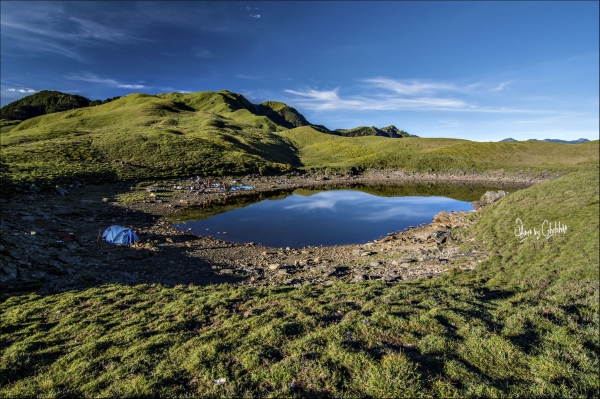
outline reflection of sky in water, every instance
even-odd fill
[[[192,233],[200,235],[208,235],[234,242],[253,242],[274,247],[298,247],[322,245],[336,245],[367,242],[389,233],[422,223],[429,223],[435,214],[443,210],[467,211],[473,209],[470,203],[442,197],[380,197],[357,191],[337,190],[321,192],[310,196],[292,195],[280,200],[265,200],[246,207],[219,214],[202,220],[178,224],[176,227],[183,229],[191,228]]]

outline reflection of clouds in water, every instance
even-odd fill
[[[370,195],[351,191],[337,191],[335,192],[321,192],[307,197],[296,195],[286,198],[291,202],[295,202],[295,204],[288,205],[282,208],[288,210],[293,210],[308,211],[320,209],[328,209],[335,212],[336,205],[345,202],[352,201],[354,206],[359,203],[368,202]]]
[[[421,219],[428,218],[431,214],[431,204],[437,205],[441,208],[456,208],[458,211],[464,207],[461,201],[454,200],[442,197],[393,197],[391,198],[379,198],[377,202],[372,204],[371,207],[363,212],[355,212],[356,219],[365,221],[376,222],[398,218],[417,218]],[[383,210],[379,213],[374,213],[378,208]]]
[[[365,213],[365,215],[357,215],[356,218],[357,219],[365,221],[376,222],[385,220],[390,219],[394,219],[399,217],[408,218],[425,218],[429,216],[431,212],[426,209],[418,210],[413,208],[401,207],[403,208],[399,208],[389,209],[379,214]]]

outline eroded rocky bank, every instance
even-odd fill
[[[186,190],[172,190],[172,185],[185,184],[185,181],[161,181],[146,186],[162,186],[169,195],[157,196],[150,193],[142,199],[126,202],[118,200],[121,194],[139,191],[140,182],[132,182],[101,185],[84,185],[79,182],[41,193],[34,188],[26,189],[2,204],[0,287],[5,292],[37,291],[42,294],[89,287],[110,283],[132,284],[199,285],[226,283],[256,285],[274,285],[331,284],[339,280],[356,282],[375,279],[395,283],[424,277],[431,278],[455,267],[466,269],[473,268],[486,257],[486,253],[461,253],[451,230],[471,224],[466,213],[441,213],[429,224],[394,232],[364,245],[298,248],[271,248],[248,244],[237,244],[210,237],[198,237],[176,230],[166,216],[191,204],[248,194],[241,192],[213,192],[200,194]],[[549,174],[531,176],[498,172],[485,175],[456,175],[414,174],[396,171],[379,171],[358,175],[333,176],[295,175],[269,177],[259,176],[243,176],[236,179],[254,187],[251,193],[306,187],[367,183],[384,184],[400,184],[406,182],[438,181],[462,183],[476,182],[530,185],[556,177]],[[99,236],[104,229],[113,224],[131,227],[141,239],[136,245],[128,247],[107,244]]]

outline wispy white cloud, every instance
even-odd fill
[[[237,78],[251,80],[261,80],[262,78],[263,77],[250,76],[242,74],[236,74],[235,77]]]
[[[120,84],[116,86],[120,88],[135,89],[141,89],[146,87],[147,86],[136,84]]]
[[[380,77],[377,78],[365,79],[364,82],[369,83],[372,87],[383,88],[381,89],[389,90],[401,95],[417,95],[427,93],[434,93],[442,91],[460,91],[464,90],[451,83],[426,81],[422,80],[411,80],[403,81]]]
[[[101,84],[113,87],[129,89],[143,89],[148,87],[141,84],[137,84],[123,83],[113,79],[107,78],[101,78],[93,74],[89,73],[84,73],[82,74],[71,74],[66,77],[67,79],[87,82]]]
[[[3,4],[0,22],[3,36],[11,39],[2,44],[22,51],[7,53],[13,55],[18,54],[22,56],[45,52],[55,53],[82,62],[86,62],[81,52],[81,48],[107,44],[119,45],[148,40],[137,36],[115,24],[106,24],[87,18],[83,18],[65,10],[65,4],[59,3],[53,4],[38,2],[28,4],[27,10],[12,4]]]
[[[14,88],[8,88],[7,90],[10,92],[28,93],[34,93],[37,91],[33,89]]]
[[[401,110],[450,111],[488,113],[545,113],[549,111],[540,110],[481,105],[466,99],[475,97],[480,98],[490,91],[490,85],[480,82],[467,85],[459,85],[454,83],[425,80],[398,80],[382,77],[376,77],[359,81],[368,84],[361,94],[340,96],[340,87],[328,90],[320,90],[308,88],[297,90],[287,89],[283,91],[297,97],[290,100],[299,105],[313,111],[345,110],[362,111],[376,110],[380,111]],[[502,88],[511,82],[503,82]]]
[[[313,89],[297,90],[283,90],[300,98],[295,101],[300,105],[315,111],[338,110],[354,110],[358,111],[375,110],[423,109],[464,109],[470,105],[459,99],[445,98],[424,97],[414,98],[404,98],[385,95],[358,95],[341,98],[338,93],[339,88],[332,90],[325,90],[321,91]]]
[[[505,87],[516,80],[517,79],[515,79],[500,83],[498,86],[490,90],[493,91],[500,91],[504,90]]]
[[[260,14],[250,14],[249,17],[252,18],[258,19],[262,17],[261,16]]]
[[[213,55],[211,51],[205,48],[199,47],[198,47],[194,49],[194,52],[195,56],[200,58],[207,59],[213,58]]]

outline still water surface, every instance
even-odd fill
[[[204,210],[198,208],[196,218],[207,217],[203,219],[179,223],[174,226],[182,231],[191,228],[191,234],[209,236],[233,242],[244,243],[252,242],[272,247],[289,247],[294,248],[322,245],[326,246],[365,243],[410,226],[431,222],[434,215],[442,211],[468,211],[473,209],[470,201],[465,201],[439,196],[380,196],[365,192],[345,189],[321,191],[299,190],[279,196],[284,198],[262,200],[240,208],[215,213],[214,208],[205,210],[206,216],[200,216]],[[478,199],[484,191],[480,190],[468,200]]]

